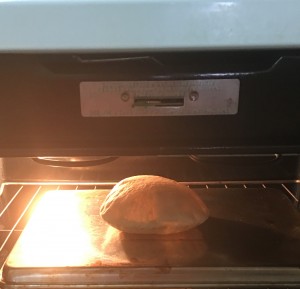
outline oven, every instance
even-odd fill
[[[300,288],[300,217],[299,213],[300,183],[300,85],[300,41],[298,33],[298,5],[296,1],[275,1],[271,10],[268,1],[262,1],[258,11],[256,1],[148,1],[43,1],[10,1],[0,3],[0,96],[0,239],[1,289],[106,288]],[[192,232],[185,235],[148,236],[130,235],[121,238],[102,222],[99,211],[104,198],[118,182],[125,178],[140,175],[154,175],[172,179],[190,188],[205,202],[210,212],[209,218]]]

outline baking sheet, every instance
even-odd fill
[[[224,268],[232,268],[236,277],[241,268],[274,267],[297,267],[300,263],[300,220],[299,215],[283,192],[275,189],[249,189],[245,190],[241,189],[199,189],[195,190],[210,208],[210,218],[202,225],[192,230],[183,233],[166,236],[145,236],[125,234],[107,225],[99,215],[99,208],[109,190],[67,191],[51,191],[45,194],[37,206],[29,222],[8,258],[3,270],[3,278],[6,283],[24,284],[61,283],[91,284],[95,283],[108,284],[126,284],[134,281],[142,283],[165,282],[184,280],[191,282],[206,278],[203,269],[212,268],[215,280],[220,272],[228,279],[228,270],[223,272]],[[243,272],[243,277],[253,273],[253,269]]]

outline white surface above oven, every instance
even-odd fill
[[[128,51],[145,51],[223,49],[242,48],[293,48],[300,47],[300,1],[296,0],[180,0],[0,0],[0,52],[13,52],[21,51],[28,52],[79,51],[83,52]]]

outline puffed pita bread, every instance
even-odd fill
[[[116,184],[106,198],[100,210],[101,217],[110,225],[117,229],[127,233],[142,234],[172,234],[182,232],[193,228],[201,224],[208,218],[209,212],[207,207],[196,193],[188,187],[173,180],[158,176],[144,175],[127,178]]]

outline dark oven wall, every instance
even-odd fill
[[[0,156],[32,156],[109,155],[113,156],[126,155],[167,155],[247,153],[300,153],[300,137],[299,133],[300,121],[299,113],[300,109],[300,51],[291,50],[255,51],[245,51],[187,52],[123,54],[46,54],[40,55],[0,54]],[[79,84],[84,81],[101,81],[194,80],[197,79],[238,79],[240,83],[238,111],[232,115],[222,115],[111,117],[83,117],[81,113]]]

